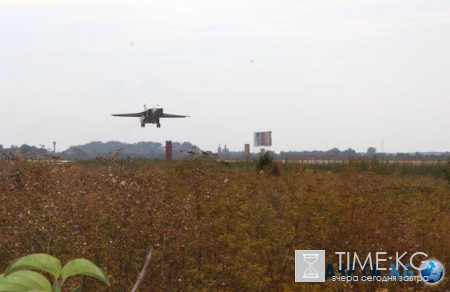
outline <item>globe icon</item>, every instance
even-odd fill
[[[422,268],[427,267],[419,272],[425,282],[431,284],[435,284],[439,282],[443,277],[444,273],[444,269],[442,265],[439,261],[435,260],[431,260],[427,261],[422,264]],[[426,281],[424,277],[428,277]]]

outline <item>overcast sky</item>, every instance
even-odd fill
[[[0,143],[5,147],[22,144],[51,146],[56,141],[58,151],[93,141],[118,141],[132,143],[142,141],[163,142],[169,140],[180,142],[189,141],[206,150],[216,150],[219,144],[235,151],[243,150],[245,142],[253,145],[253,131],[273,131],[273,150],[327,150],[335,147],[365,152],[369,146],[380,151],[383,137],[385,152],[450,151],[450,1],[395,1],[391,0],[319,1],[230,1],[4,1],[0,0]],[[142,111],[144,102],[149,107],[157,103],[164,107],[165,113],[190,115],[188,119],[164,119],[160,129],[150,123],[141,129],[138,118],[117,118],[109,114]]]

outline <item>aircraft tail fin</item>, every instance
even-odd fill
[[[144,102],[144,110],[147,111],[147,108]]]

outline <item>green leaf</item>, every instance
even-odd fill
[[[84,275],[93,277],[98,279],[104,282],[108,285],[110,285],[109,279],[102,269],[98,267],[90,261],[85,259],[75,259],[70,261],[66,264],[62,270],[62,278],[64,282],[68,277],[76,275]]]
[[[25,269],[34,270],[40,270],[48,272],[52,275],[57,279],[61,274],[61,265],[60,260],[52,256],[45,254],[30,254],[32,255],[25,256],[17,259],[10,264],[5,271],[5,276],[17,270]]]
[[[31,290],[28,288],[22,285],[14,283],[4,282],[0,282],[0,291],[3,292],[26,292],[30,291],[35,292],[36,290]],[[41,291],[37,290],[38,291],[40,292]]]
[[[61,288],[59,283],[57,279],[55,279],[53,283],[53,292],[61,292]]]
[[[0,277],[0,292],[15,291],[19,291],[48,292],[52,292],[51,286],[48,280],[42,275],[36,272],[30,271],[16,271],[6,276],[2,275]]]

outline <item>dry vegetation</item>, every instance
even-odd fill
[[[152,163],[140,161],[118,161],[113,157],[88,165],[65,165],[20,161],[0,163],[0,272],[14,259],[35,252],[49,253],[61,259],[63,263],[76,257],[84,257],[94,262],[110,276],[111,284],[109,288],[92,279],[78,277],[77,282],[84,281],[85,291],[130,291],[151,247],[155,248],[144,280],[138,291],[294,291],[367,291],[385,288],[393,291],[428,289],[421,283],[375,283],[359,282],[348,284],[328,281],[320,284],[300,284],[294,282],[294,249],[323,249],[327,251],[327,262],[336,263],[335,251],[355,251],[361,254],[385,250],[389,253],[423,251],[441,261],[447,268],[450,261],[450,181],[446,175],[450,173],[448,165],[438,166],[437,175],[420,173],[417,166],[409,165],[410,172],[395,171],[393,164],[382,166],[365,161],[355,161],[348,165],[326,166],[279,165],[279,175],[261,174],[255,171],[254,166],[232,164],[228,166],[205,159],[190,159],[181,161]],[[445,280],[437,289],[450,289],[449,281]]]

